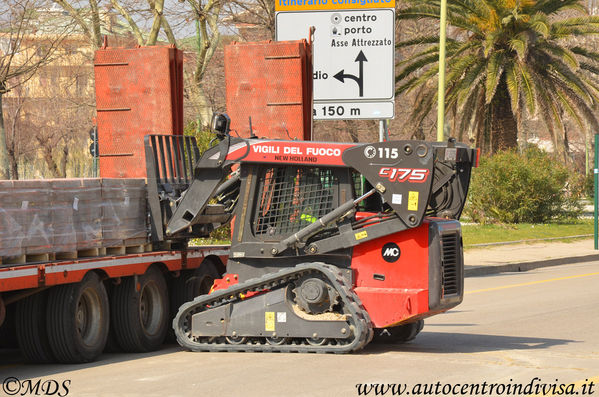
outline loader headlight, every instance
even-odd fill
[[[230,128],[229,129],[231,120],[229,116],[223,113],[214,113],[212,119],[211,128],[213,133],[216,134],[219,139],[224,139],[225,136],[229,134]]]

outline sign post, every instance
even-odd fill
[[[594,249],[597,250],[599,249],[599,200],[598,196],[599,190],[599,134],[595,134],[595,146],[594,173]]]
[[[445,80],[446,48],[446,36],[447,0],[441,0],[440,15],[440,27],[439,60],[438,87],[438,98],[437,137],[437,141],[444,141],[445,113]]]
[[[310,27],[314,25],[313,76],[313,87],[314,97],[313,118],[324,120],[347,119],[390,119],[394,118],[395,80],[394,66],[395,44],[395,0],[275,0],[276,20],[276,40],[296,40],[304,38]]]

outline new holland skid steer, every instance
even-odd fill
[[[472,168],[477,162],[477,151],[451,139],[445,143],[418,141],[393,141],[367,144],[247,139],[229,136],[229,118],[223,114],[214,116],[213,125],[219,142],[200,157],[192,137],[171,137],[167,143],[158,136],[146,137],[152,230],[154,241],[181,241],[205,235],[220,225],[231,223],[232,239],[226,274],[214,284],[211,292],[181,306],[172,324],[178,341],[187,350],[204,351],[351,352],[363,348],[373,337],[399,341],[412,339],[422,328],[424,318],[447,310],[459,304],[463,297],[463,250],[459,219],[466,197]]]

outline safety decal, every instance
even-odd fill
[[[356,240],[360,240],[368,237],[367,231],[360,231],[362,232],[355,233],[355,238]]]
[[[274,332],[275,330],[275,312],[265,312],[265,331]]]
[[[417,211],[418,209],[419,196],[419,192],[415,191],[411,191],[409,192],[408,201],[408,211]]]

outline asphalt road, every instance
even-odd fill
[[[6,352],[0,356],[0,381],[9,377],[57,382],[62,388],[65,381],[70,396],[121,395],[144,396],[355,396],[371,384],[399,385],[412,395],[428,392],[468,393],[478,389],[479,395],[507,395],[542,394],[544,383],[549,395],[566,391],[586,395],[590,392],[599,394],[599,262],[541,269],[524,273],[514,273],[466,279],[466,294],[464,303],[448,313],[427,320],[424,330],[413,342],[402,345],[370,345],[360,354],[342,355],[224,353],[188,353],[172,345],[156,353],[134,355],[118,354],[104,355],[97,363],[77,366],[26,366],[10,358]],[[67,389],[63,388],[58,391],[64,396]],[[0,397],[7,394],[0,388]]]

